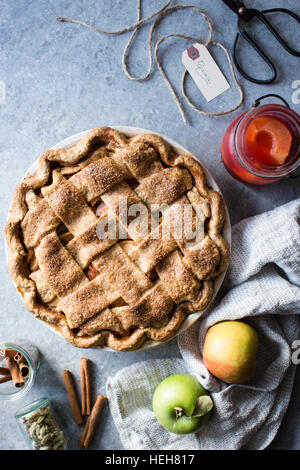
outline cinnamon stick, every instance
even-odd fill
[[[89,360],[86,358],[81,358],[80,361],[81,384],[81,409],[82,415],[90,415],[91,411],[90,392],[90,373]]]
[[[10,374],[9,375],[3,376],[0,378],[0,384],[7,382],[12,380],[12,378]]]
[[[14,351],[15,355],[14,356],[14,360],[17,362],[21,375],[24,379],[28,377],[29,375],[29,366],[27,361],[19,351]]]
[[[14,354],[14,359],[16,362],[20,362],[23,358],[23,356],[20,352],[16,352],[15,356]]]
[[[78,398],[74,384],[73,377],[70,371],[66,369],[62,371],[62,375],[64,380],[65,386],[68,396],[73,416],[74,420],[76,424],[82,424],[83,420],[82,414],[81,413],[80,406]]]
[[[24,379],[28,377],[29,375],[29,367],[27,361],[23,358],[19,361],[17,362],[21,375]]]
[[[16,350],[8,349],[6,349],[5,352],[5,357],[8,358],[14,359],[15,356],[17,352]]]
[[[9,357],[6,357],[6,362],[10,372],[13,382],[15,387],[20,388],[24,386],[24,380],[19,369],[17,362],[13,359]]]
[[[85,425],[79,444],[80,447],[87,449],[89,446],[94,436],[96,429],[105,401],[108,398],[102,395],[99,395],[97,398],[90,415]]]
[[[0,375],[9,376],[10,374],[10,372],[8,368],[6,367],[0,367]]]

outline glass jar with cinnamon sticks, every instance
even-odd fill
[[[37,348],[29,342],[22,340],[15,340],[11,342],[0,343],[0,400],[15,400],[24,396],[31,388],[34,382],[39,365],[39,352]]]

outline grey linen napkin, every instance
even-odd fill
[[[291,396],[296,366],[292,363],[293,343],[299,335],[300,291],[300,198],[266,213],[243,220],[233,227],[233,236],[231,262],[225,281],[226,294],[218,305],[179,337],[179,346],[183,359],[154,360],[135,364],[120,371],[107,381],[107,392],[113,418],[125,449],[174,450],[227,449],[263,449],[271,442],[277,432]],[[243,319],[256,328],[260,341],[256,376],[245,385],[227,385],[212,377],[203,364],[201,354],[203,343],[207,329],[218,321]],[[194,374],[205,388],[211,392],[214,403],[214,409],[208,424],[195,435],[181,436],[169,433],[159,425],[152,410],[152,394],[157,384],[170,374],[185,372]]]

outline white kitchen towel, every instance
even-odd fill
[[[296,365],[292,362],[293,343],[299,336],[300,290],[300,198],[266,213],[243,220],[233,227],[231,263],[226,278],[224,287],[227,292],[219,304],[188,330],[179,336],[179,346],[183,359],[170,359],[154,360],[135,364],[120,371],[107,381],[107,392],[113,418],[125,449],[175,450],[220,449],[263,449],[272,441],[276,434],[288,405],[292,390]],[[227,385],[212,377],[203,364],[201,354],[203,343],[207,329],[218,321],[244,319],[255,328],[259,336],[258,363],[255,377],[245,385]],[[156,386],[167,376],[179,372],[188,372],[194,374],[206,389],[211,392],[214,403],[214,408],[208,424],[195,435],[174,435],[163,429],[156,420],[151,405],[152,395]]]

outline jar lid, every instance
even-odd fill
[[[50,404],[50,402],[48,398],[41,398],[27,405],[20,410],[15,414],[15,418],[18,419],[45,406]]]

